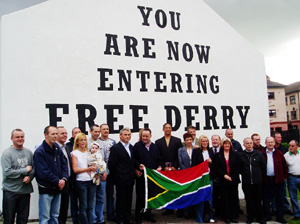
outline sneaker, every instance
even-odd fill
[[[215,220],[214,219],[210,219],[209,222],[211,223],[215,223]]]

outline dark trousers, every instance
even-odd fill
[[[264,185],[263,192],[264,196],[263,201],[265,215],[266,219],[270,219],[271,217],[270,206],[271,208],[270,204],[272,197],[273,193],[274,194],[276,207],[276,219],[280,219],[279,220],[284,218],[283,200],[284,196],[284,183],[280,184],[276,184],[275,181],[275,177],[267,177],[267,180],[265,184]]]
[[[222,182],[221,192],[222,210],[222,214],[225,220],[228,219],[237,219],[239,214],[239,208],[238,204],[239,200],[238,195],[238,184],[231,183],[230,184],[228,180],[226,183]]]
[[[253,220],[255,216],[257,222],[261,221],[262,215],[262,184],[243,184],[242,187],[245,197],[246,203],[247,217],[249,220]]]
[[[126,221],[132,221],[131,212],[132,201],[133,185],[126,186],[120,185],[116,185],[116,218],[118,223]]]
[[[78,215],[79,211],[78,200],[79,202],[78,197],[75,184],[74,184],[71,189],[69,193],[70,194],[70,198],[71,204],[70,202],[72,221],[74,222],[78,222]]]
[[[144,207],[145,209],[145,185],[144,176],[142,176],[136,179],[136,201],[135,216],[136,220],[141,220],[142,218],[142,211]]]
[[[111,220],[115,218],[114,209],[114,183],[113,176],[109,175],[108,174],[106,181],[106,197],[107,215],[107,219]]]
[[[216,216],[220,216],[221,214],[221,208],[222,204],[221,201],[221,187],[219,182],[215,182],[214,180],[213,187],[213,207],[215,210]]]
[[[28,221],[30,202],[30,194],[18,194],[9,191],[3,190],[3,212],[4,224],[14,224],[15,217],[17,214],[16,223],[19,224],[26,224]]]
[[[67,220],[68,211],[69,205],[70,192],[69,190],[70,188],[69,183],[69,179],[66,183],[64,188],[61,194],[61,198],[60,211],[58,219],[59,223],[60,224],[65,224]]]

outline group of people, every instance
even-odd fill
[[[130,128],[124,128],[120,131],[118,143],[109,137],[109,128],[107,124],[90,126],[90,139],[77,127],[73,128],[71,137],[67,143],[67,130],[63,127],[47,126],[44,130],[45,139],[33,152],[23,146],[25,138],[24,133],[21,129],[13,130],[11,136],[12,146],[5,150],[0,158],[3,171],[3,210],[4,224],[13,223],[16,217],[16,223],[27,223],[29,215],[30,195],[33,191],[31,182],[35,176],[38,185],[39,195],[39,223],[66,223],[69,205],[73,222],[82,224],[105,223],[103,212],[106,197],[107,219],[120,223],[133,223],[131,212],[133,189],[135,183],[136,195],[135,222],[139,224],[144,220],[156,223],[154,216],[150,209],[144,209],[145,201],[145,190],[144,171],[145,167],[159,170],[170,171],[192,167],[205,161],[209,162],[209,168],[212,191],[212,200],[200,203],[187,208],[177,210],[177,216],[187,218],[195,217],[196,222],[215,222],[215,217],[223,218],[226,223],[237,223],[241,211],[239,202],[238,191],[241,176],[243,191],[245,195],[247,215],[247,223],[257,222],[265,223],[271,219],[274,212],[277,222],[285,223],[284,214],[288,213],[293,214],[295,220],[300,219],[300,212],[297,197],[297,192],[300,187],[300,153],[296,139],[289,142],[289,150],[281,144],[281,133],[276,133],[274,137],[267,137],[264,148],[260,143],[260,137],[257,133],[243,140],[244,150],[239,142],[233,139],[233,129],[227,129],[223,139],[218,135],[214,135],[209,138],[203,135],[196,139],[196,128],[192,126],[187,127],[187,132],[183,136],[183,141],[172,135],[172,126],[166,122],[163,126],[164,136],[154,142],[151,141],[152,134],[149,128],[140,129],[139,140],[133,147],[130,143],[131,133]],[[293,212],[292,212],[285,193],[288,186]],[[172,214],[175,210],[165,210],[162,215]]]

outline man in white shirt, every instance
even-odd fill
[[[288,188],[291,200],[294,218],[294,220],[300,220],[300,213],[297,195],[298,189],[300,192],[300,150],[298,149],[299,145],[297,141],[293,140],[289,142],[289,151],[285,153],[285,155],[284,156],[288,165],[289,170],[288,179]]]
[[[105,172],[100,178],[100,183],[97,187],[96,194],[96,205],[94,211],[93,218],[94,216],[94,223],[100,224],[105,223],[104,220],[104,213],[103,215],[104,209],[105,196],[106,186],[106,180],[108,172]],[[90,151],[91,144],[95,142],[99,145],[99,149],[103,159],[106,164],[108,162],[109,152],[107,147],[105,143],[99,139],[100,133],[100,126],[96,124],[94,124],[94,125],[90,127],[90,130],[91,138],[88,139],[88,147]]]
[[[106,200],[107,216],[107,220],[114,221],[116,221],[115,212],[115,208],[114,203],[115,205],[114,194],[114,186],[113,177],[112,175],[108,175],[106,179]],[[109,138],[109,128],[108,124],[104,124],[106,123],[100,125],[100,132],[101,134],[99,138],[100,141],[104,142],[110,153],[110,148],[117,143],[116,142],[114,139]]]

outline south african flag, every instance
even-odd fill
[[[150,169],[145,167],[145,186],[146,194],[145,203],[145,208],[152,209],[180,209],[191,206],[203,201],[207,201],[211,199],[212,195],[210,182],[209,175],[209,167],[207,162],[204,162],[198,165],[184,170],[168,171],[159,171]]]

